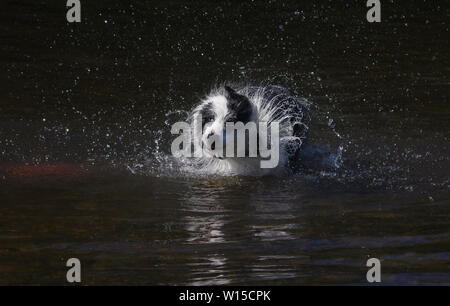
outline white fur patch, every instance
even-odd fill
[[[278,122],[280,130],[280,161],[279,166],[274,169],[260,169],[259,158],[231,158],[217,159],[208,152],[202,157],[194,161],[193,167],[201,172],[225,175],[246,174],[264,174],[284,171],[290,155],[296,149],[292,146],[300,146],[304,138],[293,136],[293,125],[296,123],[304,124],[303,121],[306,112],[309,106],[309,102],[305,99],[290,95],[284,88],[273,86],[269,87],[242,87],[235,91],[238,93],[246,96],[252,104],[254,112],[251,117],[255,123],[262,122]],[[223,88],[217,88],[210,93],[202,103],[193,110],[191,117],[193,121],[198,120],[199,114],[206,105],[211,104],[214,115],[214,121],[208,124],[202,135],[194,135],[197,139],[201,139],[205,143],[209,135],[214,134],[223,139],[227,114],[229,113],[226,97],[224,95]]]

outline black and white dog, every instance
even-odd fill
[[[216,147],[220,143],[223,150],[236,138],[229,138],[226,127],[227,123],[240,123],[246,124],[250,122],[258,123],[265,122],[269,128],[277,121],[279,129],[278,135],[279,139],[277,143],[279,156],[275,170],[285,169],[292,165],[297,158],[306,137],[307,129],[307,116],[310,103],[305,99],[293,95],[286,89],[280,86],[257,86],[225,85],[214,88],[191,113],[190,120],[195,124],[201,125],[202,129],[193,133],[193,137],[201,142],[203,151],[197,165],[202,170],[214,173],[227,174],[236,174],[265,173],[274,171],[269,169],[261,169],[259,162],[261,158],[259,149],[256,156],[250,157],[246,147],[244,157],[228,157],[217,153]]]

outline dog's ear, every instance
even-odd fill
[[[233,96],[238,95],[235,90],[228,86],[224,86],[226,92],[226,96],[227,98],[231,98]]]
[[[232,108],[237,110],[238,111],[244,110],[252,106],[248,98],[245,96],[237,93],[235,90],[228,86],[224,86],[225,90],[226,91],[225,96],[232,107]]]

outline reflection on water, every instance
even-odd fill
[[[270,178],[182,179],[145,177],[110,171],[109,176],[89,177],[81,181],[66,180],[57,182],[50,178],[38,181],[10,182],[0,188],[5,197],[0,208],[2,223],[0,266],[5,276],[1,278],[1,283],[30,283],[63,284],[65,272],[63,258],[79,257],[84,265],[86,284],[181,284],[202,285],[225,284],[360,284],[365,282],[365,261],[371,257],[379,257],[383,263],[383,280],[387,283],[448,283],[450,279],[448,272],[450,234],[447,193],[435,193],[432,201],[425,195],[419,196],[413,193],[379,191],[349,192],[344,189],[327,190],[319,184],[296,177],[284,178]]]
[[[255,232],[255,236],[260,238],[263,241],[271,241],[280,240],[293,239],[293,236],[289,234],[286,230],[288,230],[296,227],[296,225],[292,224],[285,224],[287,225],[277,226],[254,226],[252,229],[253,232]]]
[[[212,254],[212,256],[207,258],[198,258],[197,261],[202,261],[205,263],[194,263],[189,265],[192,269],[192,275],[191,279],[185,284],[188,285],[198,286],[219,285],[223,285],[230,284],[233,280],[225,276],[224,274],[227,269],[226,263],[227,259],[223,257],[220,257],[220,254]]]
[[[223,223],[220,216],[218,217],[186,217],[187,227],[187,231],[193,236],[187,240],[188,242],[205,243],[218,243],[224,241],[224,235],[222,231]]]
[[[223,185],[219,184],[209,184],[205,182],[202,187],[194,185],[186,195],[183,201],[183,209],[187,214],[184,221],[189,236],[186,240],[186,243],[194,245],[209,244],[220,244],[228,241],[224,231],[225,220],[228,218],[227,211],[220,201],[220,194],[225,191]],[[227,270],[227,259],[225,254],[220,254],[214,253],[202,258],[196,258],[197,262],[190,264],[192,271],[192,278],[186,283],[189,285],[225,285],[233,281],[224,275]],[[206,194],[204,193],[205,189],[210,191]]]
[[[366,284],[366,259],[373,257],[381,258],[384,284],[450,284],[450,144],[449,113],[450,66],[449,11],[444,6],[426,2],[400,6],[393,3],[383,6],[383,21],[376,25],[365,22],[366,7],[358,3],[279,1],[253,1],[239,4],[192,0],[181,7],[169,1],[154,2],[151,6],[141,1],[92,1],[83,7],[84,22],[76,26],[68,25],[60,1],[9,1],[0,12],[0,26],[3,43],[0,48],[0,229],[0,284],[66,284],[66,258],[77,257],[83,262],[83,284],[236,285]],[[188,173],[170,156],[170,124],[186,118],[186,114],[213,83],[227,81],[278,83],[313,102],[308,140],[311,144],[331,153],[343,155],[340,169],[310,169],[280,177],[198,177],[194,171]]]
[[[191,237],[186,241],[192,243],[219,243],[224,241],[225,237],[224,238],[223,228],[225,224],[226,212],[225,208],[220,203],[220,187],[216,188],[212,187],[213,192],[206,194],[202,194],[201,189],[193,187],[186,195],[186,197],[183,202],[183,208],[188,214],[185,218],[186,230],[190,233]]]
[[[261,195],[249,194],[249,203],[254,203],[252,220],[255,225],[244,223],[237,234],[231,223],[235,219],[232,201],[237,194],[228,194],[227,180],[195,182],[182,199],[182,210],[186,212],[183,222],[189,235],[185,242],[197,248],[203,244],[214,245],[219,251],[222,246],[230,245],[239,245],[241,242],[239,237],[249,237],[251,240],[265,242],[294,239],[293,235],[288,232],[298,226],[294,224],[273,225],[270,221],[287,222],[295,217],[289,211],[293,208],[288,204],[282,204],[275,207],[268,202],[266,197],[261,197]],[[228,275],[234,264],[226,264],[234,259],[227,258],[227,252],[209,253],[206,257],[196,258],[196,262],[190,264],[193,277],[186,283],[190,285],[222,285],[233,283],[235,277]],[[258,256],[257,261],[247,267],[250,277],[256,279],[270,279],[274,277],[273,270],[277,270],[276,277],[293,277],[297,274],[288,269],[284,270],[275,265],[268,264],[264,262],[273,259],[292,258],[288,256]],[[271,198],[272,204],[275,199]]]

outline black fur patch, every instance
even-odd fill
[[[226,92],[225,96],[227,99],[227,106],[229,110],[229,114],[227,115],[226,122],[243,122],[244,124],[250,121],[252,113],[252,104],[246,96],[239,94],[229,86],[224,86]]]
[[[204,128],[205,124],[209,122],[214,120],[215,116],[215,114],[211,103],[209,103],[204,105],[200,112],[200,114],[202,117],[202,128]]]

